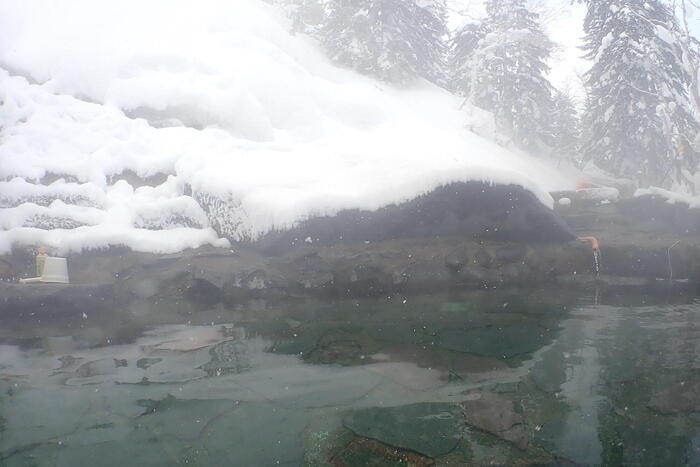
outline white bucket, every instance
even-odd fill
[[[33,283],[37,282],[54,283],[61,283],[68,284],[69,280],[67,264],[67,259],[58,257],[46,257],[42,275],[39,277],[24,279],[19,280],[22,283]]]
[[[69,279],[67,265],[67,259],[58,257],[48,257],[46,258],[41,278],[42,282],[65,283],[69,283]]]

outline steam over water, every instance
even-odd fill
[[[404,459],[490,463],[570,461],[586,464],[610,463],[673,465],[699,462],[700,376],[696,359],[700,317],[698,300],[615,296],[562,295],[560,291],[538,291],[527,294],[502,292],[453,296],[395,297],[350,301],[253,302],[235,309],[210,309],[188,314],[135,304],[118,316],[91,315],[35,316],[35,322],[4,320],[0,337],[0,456],[4,465],[301,465],[332,461],[338,465],[358,465],[372,461],[392,463]]]

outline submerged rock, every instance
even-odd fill
[[[404,406],[383,408],[375,407],[353,411],[343,419],[343,425],[359,436],[373,439],[388,445],[410,450],[429,457],[435,457],[447,454],[457,446],[460,436],[461,417],[459,407],[451,404],[441,403],[419,403]]]
[[[527,449],[529,441],[522,416],[515,411],[513,402],[497,394],[490,392],[476,391],[467,394],[467,400],[461,403],[465,411],[464,417],[467,424],[505,440],[511,442],[521,449]]]
[[[332,459],[332,465],[341,466],[356,466],[363,465],[379,467],[399,467],[408,465],[415,467],[425,467],[435,465],[434,460],[409,451],[396,448],[371,439],[360,438],[355,440],[350,443]]]
[[[649,403],[649,407],[656,411],[664,414],[668,414],[688,412],[696,412],[700,411],[700,381],[683,381],[654,394]]]
[[[77,358],[70,355],[65,355],[58,358],[57,359],[60,364],[58,368],[56,369],[57,371],[61,370],[65,370],[70,368],[74,366],[84,358],[79,357]]]
[[[265,401],[266,402],[234,402],[235,409],[215,417],[208,425],[201,437],[201,451],[208,454],[210,461],[192,463],[196,465],[245,466],[294,466],[303,465],[304,453],[301,435],[310,422],[310,415],[308,410],[288,409],[277,404]]]
[[[152,366],[164,360],[161,358],[154,358],[144,357],[137,360],[136,363],[137,368],[143,369],[145,370]]]
[[[232,400],[218,399],[201,400],[197,399],[179,399],[168,393],[161,399],[143,399],[136,401],[136,404],[144,409],[138,420],[139,425],[160,436],[168,436],[181,440],[197,440],[212,421],[223,415],[231,412],[237,408],[238,403]]]
[[[310,363],[329,364],[339,364],[345,366],[355,365],[366,363],[366,356],[372,353],[377,345],[369,338],[362,336],[339,332],[325,335],[320,339],[315,348],[304,357],[305,361]]]
[[[200,367],[203,370],[210,376],[232,373],[235,374],[250,370],[251,366],[250,356],[247,345],[244,341],[235,339],[220,343],[211,348],[209,352],[211,357],[210,361]]]
[[[545,345],[551,338],[553,333],[551,329],[525,323],[507,326],[490,326],[478,328],[447,328],[438,332],[439,346],[455,351],[475,354],[487,357],[509,358],[533,352]]]
[[[90,377],[98,375],[107,375],[116,373],[117,368],[128,366],[126,360],[105,358],[100,360],[91,361],[84,364],[77,368],[75,372],[76,376],[81,377]]]

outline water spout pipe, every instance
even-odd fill
[[[600,249],[599,242],[596,237],[590,236],[586,237],[579,237],[578,240],[585,243],[590,243],[591,247],[594,252],[600,252]]]

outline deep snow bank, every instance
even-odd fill
[[[217,241],[206,215],[188,195],[190,186],[196,196],[218,199],[231,209],[221,210],[233,239],[256,238],[273,229],[285,229],[308,217],[333,214],[348,208],[373,210],[410,199],[450,182],[472,180],[518,184],[530,190],[545,204],[552,205],[547,191],[572,188],[572,183],[542,161],[508,151],[464,129],[466,117],[457,98],[425,82],[399,90],[332,65],[310,39],[292,35],[281,11],[259,0],[215,1],[72,1],[27,0],[0,3],[0,65],[11,73],[0,70],[0,180],[0,209],[0,251],[14,243],[43,244],[68,250],[122,244],[144,251],[171,251]],[[171,175],[163,186],[134,188],[124,181],[110,185],[110,177],[129,169],[144,178],[160,173]],[[36,217],[74,220],[60,229],[37,228]],[[72,177],[71,183],[33,184],[49,173]],[[61,202],[39,203],[53,192]],[[70,205],[71,196],[85,202]]]

